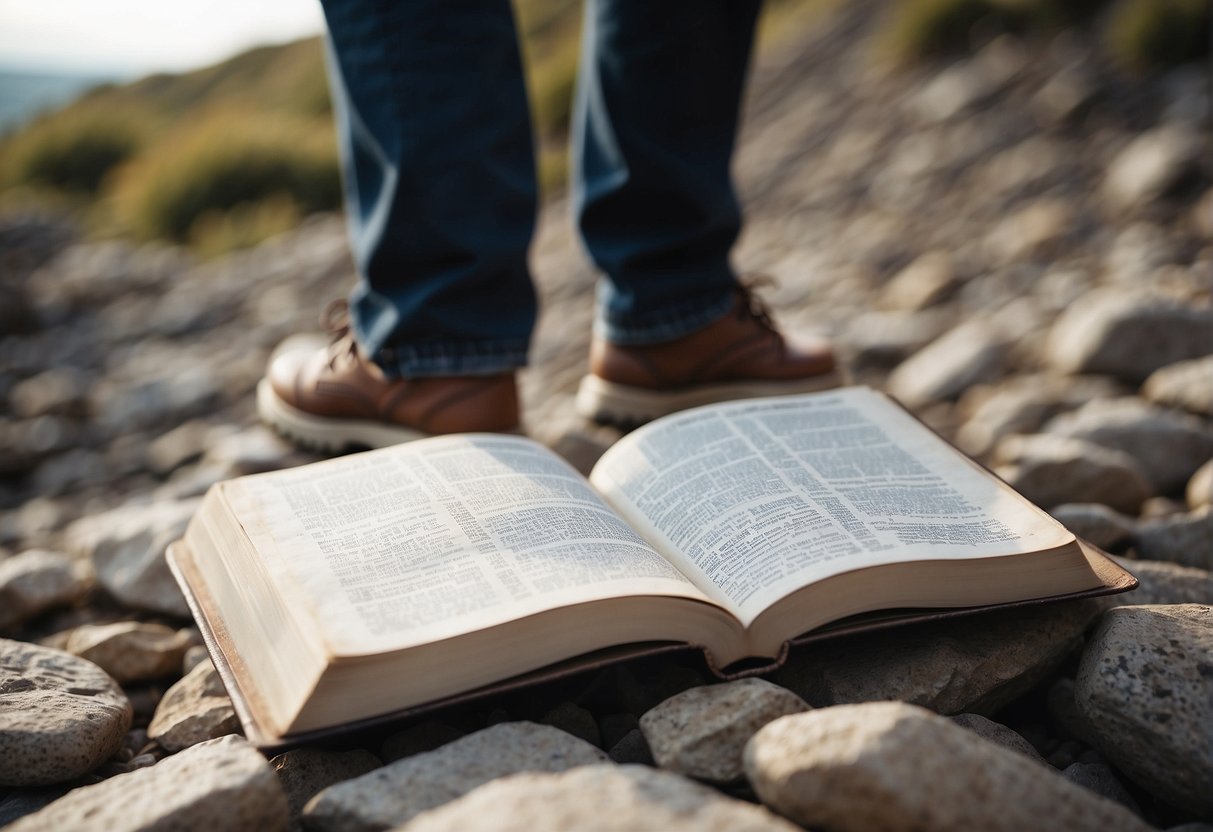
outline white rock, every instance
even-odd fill
[[[91,585],[91,573],[86,564],[72,559],[61,553],[45,550],[30,550],[0,562],[0,631],[8,631],[35,616],[54,607],[72,604],[84,596]]]
[[[1047,339],[1046,358],[1051,367],[1065,373],[1104,373],[1135,383],[1143,381],[1156,370],[1175,363],[1204,356],[1213,352],[1213,309],[1182,304],[1166,298],[1148,296],[1133,292],[1105,289],[1091,294],[1072,305],[1054,324]]]
[[[1213,416],[1213,354],[1207,356],[1162,367],[1148,377],[1142,387],[1141,393],[1147,400],[1163,406],[1180,408],[1202,416]],[[1213,353],[1213,343],[1209,350]],[[1213,342],[1213,334],[1209,340]]]
[[[568,830],[595,830],[599,832],[631,832],[635,830],[659,830],[667,832],[798,832],[798,827],[758,806],[725,797],[719,792],[676,775],[642,766],[589,765],[558,774],[527,773],[510,776],[477,788],[465,796],[419,816],[399,829],[409,832],[461,832],[472,829],[488,832],[564,832]]]
[[[881,291],[879,302],[885,308],[893,310],[918,311],[931,306],[946,296],[957,284],[957,278],[953,269],[950,255],[944,251],[932,251],[920,256],[890,279]]]
[[[1185,490],[1185,497],[1187,505],[1193,509],[1213,506],[1213,459],[1203,465],[1191,477]]]
[[[180,537],[198,505],[198,499],[175,502],[131,505],[73,523],[67,530],[67,538],[73,550],[91,558],[101,585],[120,602],[129,608],[167,614],[186,619],[190,617],[189,609],[169,570],[164,556],[167,545]]]
[[[1029,500],[1046,509],[1067,503],[1099,503],[1121,512],[1136,513],[1144,501],[1155,494],[1147,476],[1131,455],[1081,440],[1045,434],[1027,436],[1011,436],[1002,440],[996,448],[995,457],[1006,462],[995,471]]]
[[[895,369],[888,379],[888,391],[908,407],[915,408],[937,401],[955,398],[972,385],[993,380],[1003,373],[1009,354],[1010,340],[989,321],[975,319],[960,325],[917,352]]]
[[[8,829],[12,832],[56,832],[67,829],[79,832],[135,832],[143,830],[179,830],[183,832],[211,832],[215,830],[254,830],[272,832],[287,829],[287,804],[280,785],[262,755],[242,738],[226,737],[195,746],[152,765],[74,790],[35,814],[26,816]]]
[[[979,829],[1012,832],[1039,827],[1043,822],[1052,828],[1096,832],[1131,830],[1146,832],[1150,827],[1121,806],[1089,792],[1021,754],[996,745],[927,710],[902,703],[880,702],[823,709],[782,718],[761,729],[745,748],[746,774],[763,804],[806,827],[845,832],[875,830]]]
[[[792,692],[763,680],[751,678],[721,684],[692,688],[665,701],[641,716],[640,727],[658,765],[680,774],[715,783],[729,783],[743,778],[742,751],[746,742],[761,726],[783,715],[807,710],[809,705]]]
[[[1213,749],[1209,726],[1213,726],[1213,606],[1187,604],[1162,606],[1122,607],[1108,610],[1085,649],[1075,684],[1075,702],[1101,752],[1129,777],[1159,797],[1207,820],[1213,820]]]
[[[238,732],[240,727],[230,699],[214,666],[208,661],[199,664],[166,692],[158,704],[148,729],[148,738],[157,742],[168,751],[176,751],[211,739]]]
[[[75,629],[67,640],[66,651],[94,662],[120,683],[127,683],[152,680],[175,674],[180,670],[183,654],[192,641],[190,635],[161,624],[125,621],[102,625],[84,625]]]
[[[1117,208],[1133,208],[1149,202],[1165,194],[1200,158],[1204,144],[1200,136],[1187,127],[1169,124],[1141,134],[1118,154],[1109,167],[1102,186],[1103,193]]]

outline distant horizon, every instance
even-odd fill
[[[101,5],[92,0],[55,0],[54,4],[30,4],[25,0],[0,0],[0,66],[10,72],[65,76],[99,75],[124,80],[153,74],[188,72],[218,63],[258,46],[278,45],[323,33],[324,25],[320,6],[316,0],[198,0],[189,4],[167,4],[157,0],[111,0]]]

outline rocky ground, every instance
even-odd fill
[[[1213,829],[1213,220],[1207,67],[1130,80],[1104,67],[1080,34],[1035,43],[999,38],[968,58],[890,74],[873,69],[860,36],[873,25],[872,2],[851,3],[808,42],[789,44],[757,66],[737,168],[750,219],[736,262],[780,281],[768,298],[780,321],[834,335],[857,380],[887,390],[1080,534],[1118,555],[1143,583],[1136,593],[863,636],[803,650],[774,678],[708,686],[702,668],[683,662],[638,664],[449,712],[346,747],[293,749],[267,762],[247,744],[161,556],[214,481],[309,461],[254,423],[251,392],[276,341],[313,325],[317,310],[353,280],[340,219],[323,216],[250,252],[203,264],[178,249],[86,241],[68,219],[31,212],[0,218],[0,506],[0,686],[0,823],[19,829],[249,828],[370,829],[562,828],[1069,829]],[[615,436],[573,416],[571,397],[584,366],[594,275],[571,237],[565,204],[547,208],[533,258],[545,311],[523,387],[529,431],[585,469]]]

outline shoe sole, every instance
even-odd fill
[[[610,382],[593,375],[582,377],[575,404],[578,414],[594,421],[626,428],[635,427],[664,415],[698,406],[731,400],[815,392],[840,387],[844,382],[844,374],[836,370],[807,378],[782,381],[742,381],[699,386],[678,391],[664,392]]]
[[[337,419],[320,417],[304,412],[283,401],[273,390],[267,379],[262,379],[257,386],[257,408],[260,418],[284,437],[301,446],[324,453],[336,453],[357,448],[379,448],[427,437],[427,433],[409,428],[362,420]]]

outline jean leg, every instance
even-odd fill
[[[730,173],[740,105],[760,0],[590,0],[587,10],[580,81],[575,108],[575,206],[580,230],[590,255],[605,275],[599,291],[599,333],[617,344],[649,344],[676,338],[702,327],[724,314],[734,301],[735,275],[728,258],[741,226],[741,213]]]
[[[524,364],[537,304],[527,265],[527,251],[534,228],[537,198],[530,119],[512,12],[507,0],[323,0],[330,38],[330,61],[353,247],[361,281],[350,297],[354,329],[362,349],[391,375],[421,376],[493,373]]]

